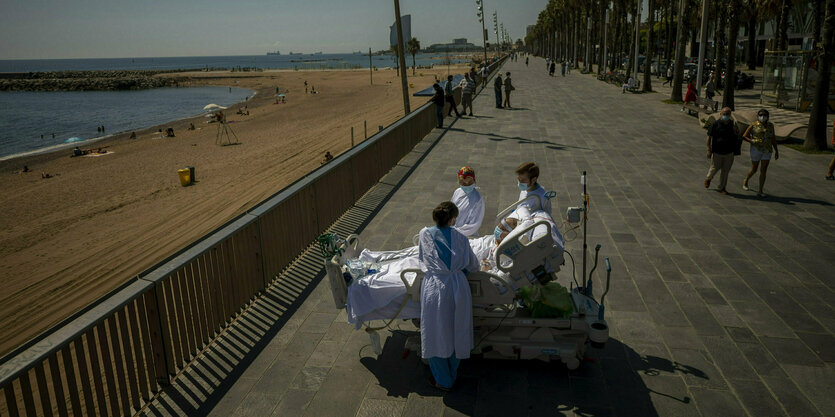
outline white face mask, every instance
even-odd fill
[[[765,122],[769,119],[766,116],[760,115],[758,118],[759,121],[761,122]]]

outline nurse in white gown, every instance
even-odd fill
[[[443,202],[432,213],[437,226],[422,229],[420,233],[419,252],[420,267],[426,274],[421,287],[421,343],[422,357],[428,359],[433,378],[430,384],[442,390],[449,390],[455,381],[460,360],[468,358],[473,347],[472,302],[469,286],[466,279],[466,273],[479,270],[478,260],[465,236],[450,226],[454,223],[458,210],[452,202]]]
[[[476,236],[483,221],[485,209],[484,201],[480,193],[475,187],[475,172],[471,167],[465,166],[460,169],[458,173],[458,180],[460,187],[454,191],[451,201],[457,206],[459,213],[454,226],[459,232],[468,237]]]

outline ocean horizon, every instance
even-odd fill
[[[215,56],[191,57],[153,57],[131,58],[93,58],[71,59],[34,59],[0,60],[0,73],[105,70],[152,70],[253,68],[264,69],[336,69],[369,68],[368,54],[349,53],[345,54],[265,55]],[[421,66],[437,65],[445,63],[447,57],[443,54],[417,54],[415,57],[416,65]],[[394,55],[372,55],[372,66],[380,68],[396,66]],[[412,55],[406,55],[407,66],[412,66]],[[451,64],[469,62],[464,60],[449,59]]]

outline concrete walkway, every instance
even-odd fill
[[[569,372],[559,363],[464,360],[455,390],[445,394],[427,386],[428,369],[412,354],[404,356],[404,338],[416,329],[409,323],[400,324],[400,330],[384,334],[384,354],[373,355],[367,335],[348,326],[344,311],[335,309],[317,262],[298,265],[294,277],[281,280],[149,407],[144,414],[364,416],[516,415],[649,416],[835,416],[835,233],[835,183],[822,180],[830,156],[801,154],[785,147],[770,169],[764,200],[739,187],[748,165],[746,145],[732,170],[728,197],[702,187],[707,165],[704,133],[688,115],[671,110],[660,94],[623,95],[616,88],[576,72],[564,77],[548,77],[542,59],[531,58],[530,68],[522,61],[504,65],[514,80],[513,110],[494,109],[492,95],[483,94],[475,100],[475,117],[458,119],[446,130],[437,130],[392,172],[406,181],[381,181],[380,190],[397,190],[387,199],[371,192],[367,198],[382,206],[377,213],[360,202],[356,208],[369,216],[342,228],[341,235],[356,227],[370,248],[393,249],[411,245],[412,236],[431,221],[431,208],[452,196],[459,166],[472,165],[487,203],[487,215],[480,234],[492,233],[492,215],[518,197],[513,169],[522,161],[535,160],[542,168],[540,183],[558,193],[553,215],[562,217],[567,206],[581,205],[579,174],[588,170],[591,201],[588,243],[602,245],[601,255],[612,259],[612,289],[606,300],[612,338],[603,350],[590,349],[581,369]],[[580,254],[581,236],[566,244],[576,257]],[[560,283],[569,284],[571,265],[560,272]]]

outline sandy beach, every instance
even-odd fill
[[[138,139],[128,139],[128,132],[98,143],[92,147],[107,146],[108,153],[100,156],[69,158],[70,150],[0,161],[0,205],[4,210],[0,223],[0,354],[4,354],[153,265],[266,198],[318,166],[326,150],[337,156],[351,146],[350,128],[354,126],[355,142],[363,141],[363,121],[367,121],[369,137],[381,125],[387,126],[403,115],[400,81],[393,69],[373,72],[374,84],[370,86],[368,69],[337,71],[269,71],[252,73],[206,72],[187,74],[199,85],[237,86],[258,91],[247,103],[249,116],[236,115],[237,105],[227,111],[229,124],[240,140],[240,146],[215,146],[216,126],[200,116],[138,131]],[[445,77],[447,66],[431,70],[418,70],[422,75],[409,76],[411,94],[431,85],[434,76]],[[198,183],[190,187],[180,187],[177,169],[194,165]],[[274,104],[275,88],[287,89],[286,104]],[[158,128],[174,127],[175,138],[159,138]],[[410,97],[413,110],[428,101],[428,97]],[[304,94],[304,80],[315,87],[319,94]],[[198,130],[187,131],[188,123],[194,123]],[[33,172],[19,173],[25,164]],[[42,180],[42,171],[54,177]],[[453,73],[464,71],[453,67]]]

